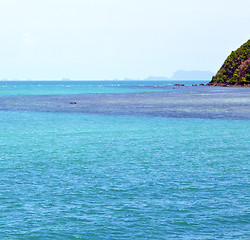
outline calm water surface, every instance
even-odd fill
[[[0,82],[0,164],[0,239],[249,239],[249,166],[250,152],[249,89],[236,88],[174,88],[167,82],[126,82],[125,84],[98,82],[59,83],[70,87],[63,88],[55,83]],[[77,98],[77,104],[73,106],[68,103]],[[33,91],[27,90],[29,83]],[[42,91],[39,85],[44,84]]]

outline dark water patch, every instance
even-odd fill
[[[21,111],[55,112],[76,113],[85,113],[92,114],[113,115],[146,116],[185,118],[224,119],[250,119],[250,89],[236,89],[218,93],[213,90],[212,92],[206,91],[198,93],[155,93],[133,93],[111,94],[95,94],[73,95],[50,95],[22,96],[0,97],[0,110]]]

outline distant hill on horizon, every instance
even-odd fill
[[[173,76],[170,78],[162,76],[159,77],[155,76],[150,76],[143,80],[207,80],[209,81],[212,77],[214,75],[213,73],[209,71],[195,70],[188,71],[184,70],[179,70],[175,72],[174,72]]]
[[[142,80],[171,80],[167,77],[161,76],[150,76],[145,79]]]

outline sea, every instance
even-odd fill
[[[109,240],[124,239],[167,239],[250,239],[250,187],[249,183],[250,137],[250,88],[190,86],[194,84],[207,83],[201,81],[46,81],[0,81],[0,239],[22,240],[101,239]],[[173,86],[182,82],[186,86]]]

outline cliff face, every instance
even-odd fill
[[[207,85],[212,86],[250,86],[250,40],[248,40],[248,41],[235,51],[232,51],[232,52],[227,58],[217,73]]]

